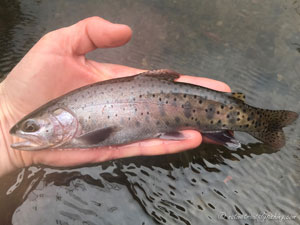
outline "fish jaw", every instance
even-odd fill
[[[40,150],[48,148],[53,147],[53,146],[49,144],[47,145],[44,143],[40,141],[40,138],[33,134],[31,134],[29,135],[19,130],[14,133],[11,133],[12,135],[22,139],[25,141],[16,142],[12,144],[11,143],[11,147],[15,149],[27,151],[31,151]]]

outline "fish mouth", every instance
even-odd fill
[[[31,141],[21,141],[23,142],[18,142],[11,144],[11,147],[15,149],[29,151],[37,150],[41,150],[42,149],[41,146]]]
[[[17,137],[21,139],[21,141],[11,144],[11,147],[18,150],[31,151],[46,149],[47,148],[51,146],[47,145],[46,145],[39,140],[37,136],[25,134],[23,132],[19,131],[15,132],[17,133],[11,133],[12,135]]]

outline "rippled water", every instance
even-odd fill
[[[248,144],[252,139],[243,134],[236,134],[246,145],[235,151],[213,145],[202,145],[196,149],[173,155],[146,157],[137,157],[106,162],[95,166],[72,169],[59,169],[36,166],[23,169],[0,179],[0,224],[7,224],[188,224],[300,224],[300,128],[299,122],[285,130],[288,138],[286,146],[279,151],[271,151],[261,144]],[[0,6],[0,74],[3,78],[39,38],[48,31],[72,24],[83,18],[94,15],[101,16],[109,20],[130,25],[134,31],[132,41],[124,47],[115,49],[97,50],[87,57],[102,61],[116,63],[147,69],[170,68],[186,74],[211,77],[228,83],[232,89],[246,93],[248,103],[265,108],[288,109],[300,112],[300,62],[300,2],[296,0],[236,1],[232,0],[224,1],[213,0],[175,1],[144,0],[88,1],[48,1],[29,0],[25,1],[1,1]],[[290,220],[284,217],[282,222],[277,216],[291,216]]]

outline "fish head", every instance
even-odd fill
[[[61,108],[56,108],[52,110],[50,109],[43,111],[37,110],[25,117],[16,124],[10,129],[10,134],[26,140],[21,142],[13,143],[10,147],[21,150],[26,150],[30,151],[46,149],[51,148],[56,148],[64,144],[72,139],[76,133],[78,126],[78,122],[75,116],[69,111],[65,109]]]

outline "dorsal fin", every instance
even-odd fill
[[[233,98],[240,100],[243,102],[245,102],[245,94],[238,92],[232,92],[231,95]]]
[[[175,71],[167,69],[162,69],[158,70],[153,70],[144,72],[136,75],[138,77],[136,78],[147,77],[151,77],[163,80],[172,81],[173,81],[179,78],[180,76],[180,74]]]

